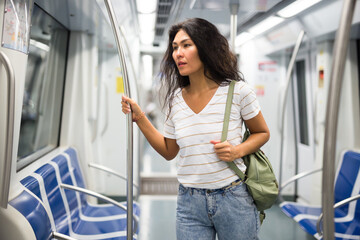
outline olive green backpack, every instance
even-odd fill
[[[227,162],[229,166],[241,179],[247,186],[248,191],[253,198],[258,211],[260,211],[260,218],[261,224],[265,216],[264,210],[269,208],[273,205],[277,198],[279,190],[278,187],[278,183],[275,176],[270,162],[264,153],[260,149],[255,152],[246,156],[242,157],[247,168],[245,174],[238,168],[234,162]],[[232,81],[229,86],[229,88],[226,105],[221,142],[226,141],[227,137],[228,127],[234,89],[235,81]],[[245,124],[245,132],[243,138],[243,142],[247,139],[250,134],[248,129]]]

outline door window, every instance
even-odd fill
[[[300,142],[305,145],[309,145],[308,122],[307,106],[306,93],[306,81],[305,76],[306,78],[305,72],[306,68],[305,67],[305,60],[301,60],[296,62],[296,80],[297,78],[296,85],[297,83],[298,108],[299,116],[298,114],[299,119],[300,137]]]

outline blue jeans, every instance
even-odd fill
[[[187,188],[180,184],[177,203],[176,228],[177,240],[215,240],[216,234],[219,240],[257,240],[260,226],[259,215],[252,198],[246,189],[246,185],[241,182],[239,185],[226,187],[219,189],[207,189]]]

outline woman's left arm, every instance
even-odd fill
[[[245,120],[245,123],[251,133],[249,137],[246,141],[239,145],[237,145],[241,148],[242,156],[245,156],[258,150],[259,149],[269,140],[270,136],[270,132],[261,111],[260,111],[257,116],[248,120]],[[242,145],[241,147],[239,146]]]
[[[247,155],[256,151],[268,141],[270,137],[270,132],[261,111],[255,117],[245,121],[245,123],[251,133],[248,139],[240,144],[235,146],[232,145],[227,141],[221,143],[218,141],[211,141],[214,145],[215,152],[221,160],[229,162]]]

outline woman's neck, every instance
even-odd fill
[[[186,91],[189,93],[199,93],[213,89],[218,87],[218,84],[212,80],[211,80],[204,75],[206,74],[199,74],[195,76],[194,75],[190,76],[189,77],[190,84],[186,87]]]

